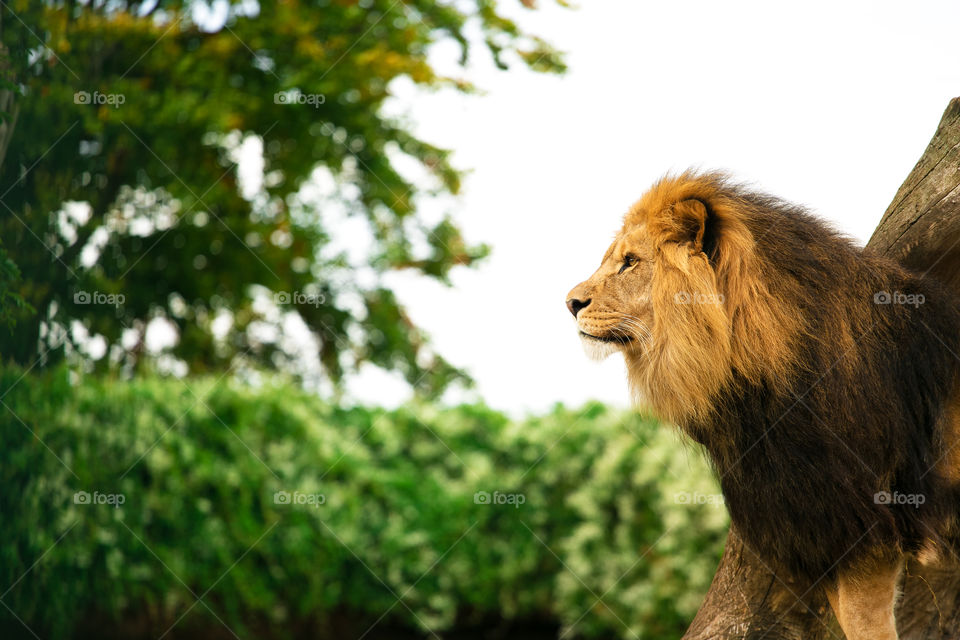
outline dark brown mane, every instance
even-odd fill
[[[939,463],[953,444],[945,416],[957,388],[960,347],[960,311],[957,300],[932,281],[864,251],[802,208],[730,183],[722,174],[686,174],[661,180],[628,214],[625,225],[644,225],[658,247],[653,287],[655,322],[650,348],[642,356],[628,357],[631,383],[653,408],[704,445],[717,470],[733,521],[754,549],[795,572],[817,580],[881,550],[917,551],[926,542],[954,538],[960,495]],[[713,297],[714,304],[676,304],[678,290]],[[882,495],[923,495],[921,504],[887,503]]]

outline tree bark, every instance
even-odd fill
[[[683,640],[838,640],[843,638],[821,589],[791,579],[782,571],[766,565],[745,546],[735,530],[731,527],[723,555],[706,598]],[[954,98],[947,107],[935,134],[924,153],[898,191],[867,245],[869,249],[892,258],[913,270],[936,277],[960,294],[960,98]],[[897,622],[901,640],[960,640],[960,566],[927,569],[912,561],[907,564],[902,583],[903,595],[897,606]]]

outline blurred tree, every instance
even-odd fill
[[[13,67],[13,60],[5,43],[0,40],[0,166],[1,166],[15,125],[18,105],[16,101],[19,91]],[[25,309],[25,302],[16,290],[19,274],[16,264],[12,261],[2,244],[2,236],[0,236],[0,323],[11,327],[17,314]],[[0,10],[0,29],[2,29],[4,14]]]
[[[445,282],[452,266],[472,264],[487,253],[486,246],[467,244],[450,216],[430,220],[421,212],[424,199],[458,193],[461,173],[449,163],[449,152],[414,136],[408,124],[383,113],[394,80],[404,78],[421,87],[472,91],[469,81],[439,75],[427,59],[431,44],[446,40],[458,42],[464,66],[473,40],[482,40],[500,69],[517,62],[537,71],[562,72],[559,54],[500,14],[493,0],[450,3],[433,0],[248,0],[239,1],[5,0],[0,5],[0,30],[11,82],[1,87],[0,232],[9,260],[0,260],[0,305],[18,320],[12,328],[0,330],[0,355],[24,366],[46,366],[70,356],[92,368],[134,371],[145,366],[183,371],[223,370],[236,365],[263,367],[338,380],[365,361],[401,373],[422,392],[436,393],[466,375],[434,352],[381,278],[389,270],[410,269]],[[177,335],[162,358],[148,357],[147,328],[165,320]],[[263,166],[250,180],[240,175],[241,156]],[[5,304],[3,285],[19,268],[20,278]]]

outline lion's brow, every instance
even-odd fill
[[[619,238],[616,238],[613,243],[609,246],[602,259],[602,262],[606,262],[609,257],[614,253],[616,248],[619,244]]]

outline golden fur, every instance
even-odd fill
[[[635,310],[635,318],[647,317],[643,335],[632,348],[624,349],[632,390],[661,416],[677,424],[690,416],[706,417],[716,395],[729,381],[733,368],[757,384],[764,379],[774,385],[789,372],[796,346],[795,336],[804,329],[801,317],[787,295],[774,296],[764,278],[765,260],[754,251],[754,240],[745,223],[751,212],[742,202],[734,201],[721,187],[723,174],[686,174],[661,179],[626,214],[623,225],[597,274],[571,291],[569,298],[592,297],[594,303],[578,320],[581,326],[596,327],[599,320],[616,320],[616,310],[608,310],[596,293],[620,285],[622,298],[649,300],[649,310]],[[602,281],[617,273],[615,267],[628,253],[649,258],[653,272],[616,284]],[[710,260],[702,250],[707,201],[710,205],[714,233],[723,233],[724,243]],[[629,332],[631,327],[614,325],[612,331]],[[678,304],[677,296],[685,294],[690,302]]]

